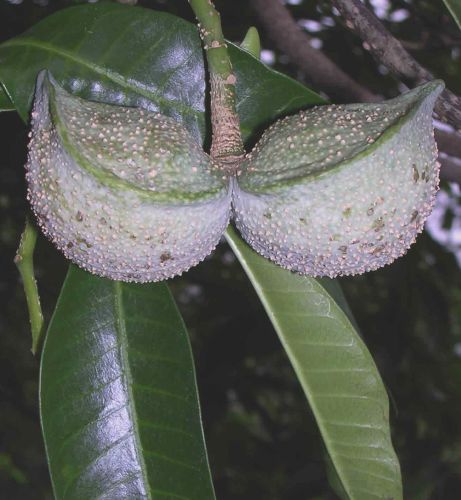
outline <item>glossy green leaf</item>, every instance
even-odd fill
[[[227,239],[249,277],[273,324],[286,351],[311,407],[330,457],[343,487],[350,499],[388,498],[396,500],[402,498],[402,490],[399,464],[392,446],[389,430],[389,408],[387,395],[373,360],[365,345],[345,314],[317,279],[294,274],[275,265],[260,256],[244,243],[233,230],[228,229]]]
[[[461,1],[459,0],[443,0],[444,2],[458,26],[461,30]]]
[[[123,498],[156,498],[205,500],[214,498],[202,431],[192,355],[186,330],[166,285],[162,283],[143,285],[128,284],[95,277],[71,265],[49,328],[42,356],[40,399],[43,429],[55,494],[58,499]]]
[[[8,91],[15,106],[25,120],[30,108],[37,74],[41,69],[48,68],[57,81],[74,94],[89,99],[110,103],[144,107],[173,117],[182,122],[197,138],[205,135],[205,74],[201,44],[195,26],[175,16],[150,10],[115,4],[102,3],[68,8],[48,17],[23,34],[0,45],[0,80]],[[267,124],[277,116],[286,114],[308,104],[323,102],[321,98],[300,84],[285,76],[272,71],[247,52],[231,45],[230,50],[233,63],[237,70],[238,109],[244,134],[247,138],[255,129]]]

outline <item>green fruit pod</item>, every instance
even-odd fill
[[[233,205],[235,222],[245,240],[259,253],[285,268],[307,275],[331,277],[363,273],[388,264],[405,253],[417,236],[431,211],[439,182],[439,167],[433,132],[432,115],[434,104],[443,87],[443,81],[432,81],[392,100],[377,104],[359,104],[316,107],[278,121],[266,131],[251,153],[247,155],[234,190]]]
[[[143,282],[163,280],[179,274],[200,262],[214,249],[228,223],[230,212],[230,186],[185,128],[173,119],[141,109],[117,106],[87,101],[71,95],[58,85],[48,73],[44,71],[38,75],[33,111],[26,175],[28,183],[28,197],[42,230],[69,259],[79,266],[95,274],[117,280]]]

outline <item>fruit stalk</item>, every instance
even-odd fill
[[[225,171],[230,174],[236,174],[245,153],[241,136],[239,118],[236,111],[236,104],[235,89],[236,79],[228,53],[227,46],[221,29],[220,15],[216,10],[211,0],[188,0],[197,19],[199,31],[206,54],[210,81],[212,135],[211,156],[221,167]]]

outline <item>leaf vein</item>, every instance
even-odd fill
[[[153,451],[144,449],[144,453],[148,456],[155,458],[177,465],[199,472],[201,472],[201,468],[191,464],[173,458]]]

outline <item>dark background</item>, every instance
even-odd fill
[[[223,243],[211,258],[179,279],[173,280],[171,285],[190,331],[196,358],[206,437],[219,500],[288,500],[337,498],[328,488],[321,440],[300,387],[264,311],[229,249]],[[390,395],[394,442],[403,470],[407,499],[461,499],[461,273],[453,253],[423,233],[407,255],[385,269],[341,281],[366,342],[379,367]],[[52,499],[40,428],[37,399],[38,360],[30,354],[30,336],[25,301],[13,259],[27,210],[23,171],[27,130],[14,113],[0,113],[0,499]],[[375,0],[373,5],[389,7],[380,13],[387,27],[410,49],[413,55],[459,94],[461,90],[461,35],[441,0],[391,0],[387,2]],[[309,25],[325,52],[359,81],[384,97],[398,94],[399,84],[374,62],[355,37],[332,14],[328,2],[305,0],[289,6],[296,19],[319,21]],[[20,33],[46,15],[71,3],[62,0],[14,3],[0,0],[0,41]],[[51,313],[68,264],[44,239],[40,239],[36,258],[39,286],[47,319]],[[258,23],[247,0],[215,1],[222,14],[224,34],[232,41],[240,42],[249,26]],[[456,207],[461,206],[458,188],[442,185],[453,208],[446,210],[441,230],[447,231],[456,224]],[[151,1],[140,4],[168,11],[192,20],[186,0]],[[275,68],[303,81],[304,76],[281,54],[275,53]],[[276,50],[262,31],[263,49]]]

